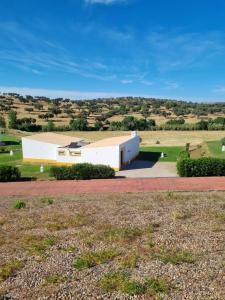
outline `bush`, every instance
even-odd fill
[[[68,167],[64,166],[58,167],[60,166],[55,166],[50,169],[50,174],[58,180],[78,180],[97,179],[103,179],[112,178],[115,176],[115,172],[111,167],[103,165],[94,165],[87,163],[81,163]]]
[[[21,209],[26,207],[26,203],[23,201],[16,201],[13,206],[14,209]]]
[[[20,179],[21,175],[19,169],[17,167],[1,165],[0,168],[0,182],[1,182],[18,181],[16,180]]]
[[[177,169],[179,176],[184,177],[195,177],[216,176],[225,176],[225,159],[224,159],[205,157],[206,158],[192,159],[189,158],[178,160],[177,165]]]

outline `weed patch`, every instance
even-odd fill
[[[154,253],[153,256],[157,258],[166,264],[169,263],[176,265],[178,265],[184,263],[193,263],[196,261],[196,257],[190,252],[178,249],[168,249],[161,247],[158,251],[154,250],[153,249]]]
[[[19,201],[17,201],[13,204],[13,208],[15,209],[19,209],[17,210],[22,209],[26,207],[26,202],[18,200]]]
[[[169,289],[169,287],[167,283],[163,280],[159,280],[150,278],[145,278],[144,283],[142,283],[138,281],[131,280],[128,274],[124,272],[115,272],[113,273],[109,273],[102,277],[100,281],[100,285],[103,290],[108,293],[111,293],[115,291],[125,293],[131,296],[140,295],[144,294],[148,292],[152,294],[167,293]]]
[[[24,248],[29,251],[32,255],[38,255],[36,256],[46,257],[46,251],[52,246],[56,244],[56,239],[53,237],[47,237],[35,236],[31,235],[33,236],[28,236],[24,238],[23,243]]]
[[[121,263],[120,263],[123,268],[136,268],[137,266],[138,260],[138,256],[135,254],[132,254],[128,255],[124,257],[121,259]]]
[[[5,264],[1,266],[0,267],[0,281],[4,281],[5,280],[11,276],[17,271],[21,269],[23,266],[22,262],[18,260],[12,260],[14,261],[10,261]]]
[[[46,277],[44,281],[44,284],[42,285],[46,285],[57,284],[64,283],[67,279],[67,277],[62,275],[50,275]]]
[[[106,263],[112,260],[119,255],[120,255],[120,252],[117,251],[112,249],[113,250],[105,250],[96,252],[92,252],[90,251],[80,256],[76,259],[74,263],[74,267],[79,270],[87,268],[90,268],[100,264]]]

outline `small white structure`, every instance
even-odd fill
[[[120,170],[122,166],[127,164],[139,154],[139,150],[140,138],[137,134],[137,132],[132,132],[130,136],[125,136],[108,138],[89,144],[85,143],[82,139],[69,136],[52,133],[42,133],[22,138],[23,159],[27,162],[52,163],[62,165],[69,165],[87,162],[87,163],[108,165],[116,170]]]
[[[43,173],[44,172],[44,168],[43,164],[41,164],[40,169],[40,173]]]
[[[224,153],[225,149],[225,145],[222,145],[222,150]]]

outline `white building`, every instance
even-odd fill
[[[31,136],[23,137],[22,140],[23,158],[25,162],[31,162],[46,163],[62,165],[69,165],[86,162],[94,164],[102,164],[110,166],[116,170],[120,170],[122,166],[127,164],[134,159],[139,153],[139,147],[140,139],[136,132],[132,132],[130,136],[125,136],[108,138],[89,144],[85,143],[83,139],[69,136],[52,133],[44,133],[36,134]]]

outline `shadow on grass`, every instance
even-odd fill
[[[153,151],[149,152],[151,151],[148,152],[144,151],[140,151],[138,159],[141,160],[149,161],[153,162],[157,162],[160,158],[161,156],[161,152],[151,152]]]
[[[3,141],[3,142],[5,146],[14,145],[19,145],[22,143],[19,141]]]
[[[38,179],[35,177],[22,177],[18,180],[16,181],[19,182],[24,182],[31,181],[35,181]]]
[[[0,181],[0,183],[4,183],[13,182],[13,183],[20,182],[28,182],[35,181],[38,179],[35,177],[20,177],[22,178],[12,181]]]

